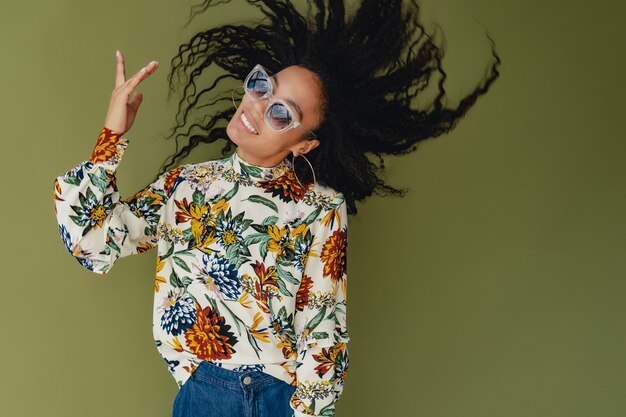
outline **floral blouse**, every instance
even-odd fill
[[[116,172],[129,139],[103,127],[90,158],[54,180],[54,203],[60,234],[67,249],[82,266],[98,274],[106,274],[118,259],[157,248],[153,325],[155,344],[180,388],[185,383],[200,363],[205,360],[228,369],[262,371],[297,387],[289,403],[295,416],[318,415],[333,416],[336,401],[342,393],[349,362],[347,346],[349,339],[346,322],[347,276],[347,211],[343,194],[319,183],[300,185],[287,158],[274,167],[255,166],[242,160],[236,151],[226,158],[179,166],[163,174],[149,186],[122,200],[116,186]]]

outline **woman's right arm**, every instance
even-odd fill
[[[55,211],[60,233],[67,249],[85,267],[99,274],[105,274],[120,257],[142,252],[155,246],[157,241],[156,234],[160,212],[168,197],[175,177],[180,170],[175,169],[163,174],[156,181],[123,202],[116,187],[115,174],[128,143],[124,135],[132,125],[143,97],[138,91],[133,94],[134,89],[157,69],[159,62],[153,61],[126,80],[124,58],[120,51],[116,51],[116,66],[115,83],[104,124],[90,158],[54,180],[54,195]]]
[[[54,181],[54,196],[55,212],[60,234],[67,249],[85,268],[97,273],[106,274],[119,258],[143,252],[157,246],[157,229],[162,209],[165,205],[174,186],[181,167],[168,171],[147,187],[122,201],[116,185],[116,171],[129,141],[114,131],[103,126],[90,158],[71,170],[57,177]]]

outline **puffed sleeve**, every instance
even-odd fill
[[[296,345],[298,350],[296,374],[297,380],[296,390],[290,400],[290,405],[294,412],[294,417],[319,416],[335,416],[335,401],[341,396],[349,362],[347,344],[349,340],[346,318],[347,280],[347,213],[344,195],[338,192],[329,210],[322,210],[317,219],[310,225],[314,236],[305,267],[299,293],[301,299],[297,302],[294,317],[294,328],[297,339]]]
[[[180,168],[168,171],[147,187],[124,200],[120,196],[116,184],[116,172],[124,152],[129,143],[128,139],[103,126],[91,156],[71,170],[57,177],[54,181],[54,207],[60,235],[66,248],[78,261],[84,267],[98,274],[106,274],[119,258],[143,252],[157,246],[157,228],[161,211],[165,204]]]

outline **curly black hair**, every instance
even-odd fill
[[[235,145],[226,134],[226,126],[236,111],[230,102],[233,84],[228,82],[229,77],[241,82],[257,62],[273,73],[292,65],[302,66],[317,74],[321,83],[323,99],[321,124],[315,130],[321,145],[307,153],[319,183],[331,187],[344,194],[349,214],[357,214],[356,203],[375,193],[379,195],[404,195],[407,191],[387,185],[380,177],[384,168],[383,154],[405,154],[416,150],[418,142],[450,131],[481,95],[486,93],[499,74],[497,70],[500,58],[493,48],[495,44],[489,35],[495,60],[486,79],[454,108],[444,107],[446,74],[442,67],[443,46],[438,46],[419,21],[420,8],[415,0],[409,0],[406,8],[402,0],[359,0],[355,12],[348,16],[344,0],[316,0],[308,2],[308,13],[300,14],[291,0],[244,0],[250,5],[258,7],[264,16],[255,24],[223,25],[198,32],[180,46],[178,52],[171,60],[171,70],[168,75],[169,97],[176,89],[173,76],[183,87],[176,117],[176,124],[168,138],[175,136],[176,150],[163,165],[157,177],[167,171],[199,144],[226,140],[221,154],[227,155]],[[439,72],[438,93],[431,103],[417,107],[416,98],[426,89],[435,71]],[[226,71],[205,88],[197,92],[196,80],[212,65]],[[210,7],[231,1],[205,0],[202,4],[192,7],[188,23]],[[195,120],[183,131],[194,111],[208,106],[218,108],[216,112]],[[312,177],[308,163],[293,167],[298,177],[310,182]],[[378,165],[371,161],[367,154],[378,157]],[[223,101],[230,103],[222,108],[217,104]],[[181,147],[179,141],[181,137],[187,142]]]

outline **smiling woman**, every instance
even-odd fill
[[[304,68],[297,66],[291,66],[270,77],[261,65],[256,65],[244,81],[245,94],[241,103],[227,127],[227,134],[231,141],[237,145],[239,155],[250,163],[263,166],[274,166],[290,154],[295,156],[304,155],[319,145],[319,141],[311,131],[319,125],[321,119],[319,109],[323,106],[319,79],[315,74]],[[303,131],[310,136],[303,137]],[[250,139],[250,133],[254,135],[254,139]],[[282,84],[276,81],[282,79]]]
[[[405,10],[401,1],[362,1],[353,16],[346,16],[343,1],[315,2],[316,10],[303,17],[289,0],[248,0],[260,8],[268,20],[254,25],[227,25],[200,32],[182,45],[173,60],[169,81],[190,71],[179,106],[180,119],[172,134],[183,128],[202,95],[231,92],[221,84],[227,77],[243,81],[244,94],[239,105],[220,110],[204,124],[194,122],[197,134],[177,134],[188,141],[149,185],[127,198],[119,196],[115,175],[129,142],[126,134],[132,125],[143,96],[132,91],[159,67],[154,61],[127,79],[122,54],[118,54],[115,87],[104,124],[90,157],[54,180],[54,200],[60,234],[68,251],[86,268],[98,274],[108,273],[119,258],[158,248],[154,292],[153,330],[156,346],[180,388],[173,405],[174,417],[276,417],[333,416],[348,372],[347,279],[348,214],[356,213],[356,202],[376,192],[402,193],[379,179],[379,170],[365,154],[401,154],[415,149],[416,142],[449,131],[498,76],[494,63],[491,76],[454,109],[443,107],[444,89],[424,111],[412,107],[413,99],[427,85],[434,70],[440,68],[442,53],[419,24],[417,3]],[[200,143],[220,140],[226,141],[224,150],[236,149],[223,158],[194,164],[174,164]],[[213,64],[228,72],[211,86],[196,92],[195,78]],[[296,167],[295,157],[302,156],[309,165]],[[209,0],[203,10],[213,5]]]

